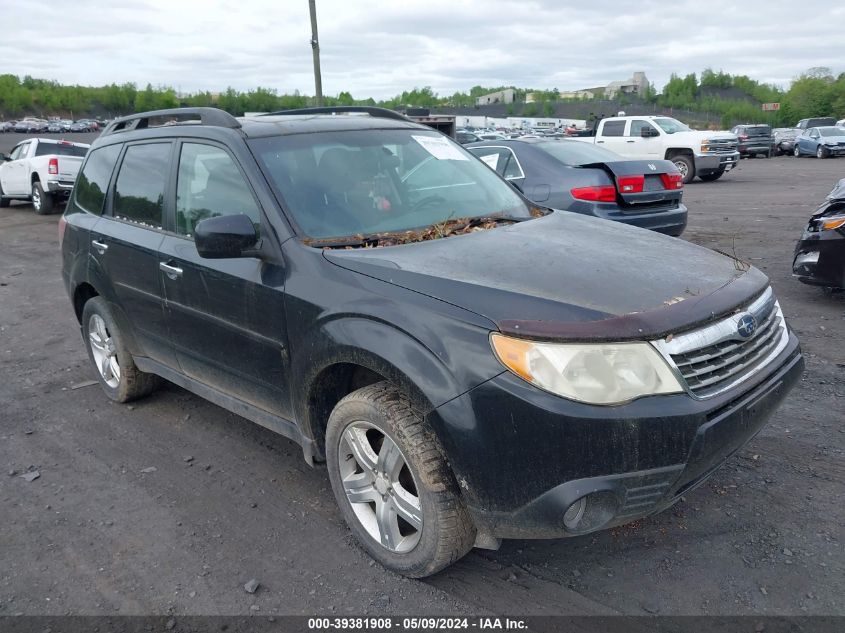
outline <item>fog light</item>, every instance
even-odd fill
[[[571,530],[576,530],[582,518],[583,518],[586,506],[586,497],[582,497],[570,506],[566,511],[563,518],[563,522],[565,527]]]
[[[814,264],[818,263],[820,252],[818,251],[811,251],[813,252],[803,253],[798,255],[795,260],[795,265],[798,266],[808,264]]]

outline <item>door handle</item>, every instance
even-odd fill
[[[637,141],[633,140],[629,140],[625,142],[629,143],[634,143]]]
[[[108,250],[108,244],[94,239],[91,243],[101,256]]]
[[[596,143],[599,144],[604,143],[604,141],[602,140],[597,140]]]
[[[159,266],[160,270],[166,274],[169,278],[174,280],[182,276],[183,272],[181,268],[171,265],[165,262],[160,262]]]

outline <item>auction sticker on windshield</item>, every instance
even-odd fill
[[[460,152],[457,148],[444,137],[437,137],[412,135],[412,138],[418,142],[423,148],[439,160],[468,160],[468,157]]]

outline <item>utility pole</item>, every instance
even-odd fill
[[[313,60],[315,81],[316,97],[317,107],[322,106],[323,101],[320,62],[316,10],[316,0],[309,0],[310,15],[312,35],[311,44],[313,55]]]

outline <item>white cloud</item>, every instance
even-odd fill
[[[634,3],[608,0],[574,6],[552,0],[402,0],[317,0],[320,34],[324,91],[330,95],[346,89],[357,97],[389,97],[411,87],[428,85],[445,95],[477,84],[568,89],[602,85],[641,69],[661,88],[672,72],[684,74],[710,67],[782,85],[811,66],[832,66],[835,72],[843,71],[840,41],[845,9],[820,0],[808,0],[800,4],[775,0],[663,2],[644,0]],[[127,82],[172,86],[183,91],[264,88],[313,94],[308,0],[246,0],[240,4],[190,0],[127,0],[114,7],[94,0],[77,0],[71,9],[61,0],[41,0],[37,3],[12,5],[3,10],[4,29],[0,45],[0,67],[6,72],[86,85]]]

